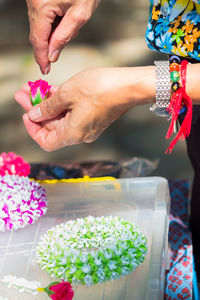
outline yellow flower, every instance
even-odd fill
[[[170,51],[177,55],[185,57],[187,56],[187,53],[184,45],[183,44],[182,40],[177,46],[178,47],[173,46],[172,51]]]
[[[200,36],[200,30],[199,32],[198,28],[195,28],[192,32],[192,34],[186,34],[186,36],[184,38],[185,43],[188,44],[194,44]]]
[[[189,40],[185,40],[185,44],[183,44],[183,46],[187,51],[188,52],[193,52],[194,48],[194,43],[192,42],[187,41]]]
[[[155,5],[153,6],[152,15],[152,19],[157,20],[158,20],[158,18],[160,14],[160,10],[155,11],[157,10],[155,10]]]
[[[172,32],[173,34],[177,34],[176,33],[178,30],[180,25],[181,17],[182,16],[178,16],[178,18],[172,22],[170,23],[170,27],[169,32]]]
[[[196,39],[200,37],[200,30],[199,32],[198,28],[195,28],[192,32],[193,35],[191,36],[193,37],[195,42],[198,40]]]
[[[182,30],[184,30],[186,34],[189,33],[191,33],[193,28],[194,24],[192,24],[190,20],[187,20],[185,24],[182,28]]]

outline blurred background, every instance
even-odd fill
[[[69,147],[50,153],[44,151],[28,136],[22,121],[23,110],[15,102],[13,96],[16,90],[20,89],[21,85],[30,80],[32,81],[42,78],[48,80],[50,84],[60,84],[76,73],[86,68],[91,67],[127,66],[152,65],[154,60],[165,58],[165,56],[149,50],[145,43],[145,30],[148,19],[149,3],[145,0],[103,0],[92,19],[80,32],[79,36],[65,48],[58,62],[52,66],[51,73],[45,78],[41,76],[39,69],[34,60],[29,42],[29,27],[25,0],[0,0],[0,152],[6,152],[13,151],[22,156],[30,162],[57,162],[103,160],[112,160],[116,161],[135,156],[144,157],[150,160],[159,160],[159,164],[153,175],[163,176],[169,178],[192,178],[192,169],[186,154],[185,142],[179,142],[170,156],[164,154],[168,144],[165,140],[165,136],[169,123],[165,120],[155,117],[149,110],[149,106],[141,106],[130,111],[119,120],[114,123],[98,140],[91,144],[85,144]]]

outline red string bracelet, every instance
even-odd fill
[[[183,105],[185,106],[186,114],[184,119],[178,132],[176,136],[168,148],[165,152],[166,154],[167,152],[171,153],[178,140],[180,139],[184,140],[185,138],[189,136],[191,130],[192,114],[192,102],[191,98],[187,95],[186,90],[186,71],[188,62],[185,60],[183,60],[180,65],[181,77],[181,86],[178,90],[174,92],[171,98],[169,105],[167,109],[169,112],[171,116],[171,122],[165,139],[169,139],[173,133],[175,124],[178,118],[178,116],[182,106]]]

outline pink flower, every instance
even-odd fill
[[[50,89],[51,89],[51,85],[48,84],[48,82],[40,79],[34,82],[30,82],[30,80],[28,83],[30,87],[30,98],[33,105],[34,106],[38,104],[42,101],[46,99],[48,97]]]
[[[28,176],[30,173],[30,165],[20,156],[19,156],[12,152],[8,152],[10,153],[2,153],[0,156],[0,175],[2,176],[9,175]]]
[[[73,296],[74,296],[74,292],[70,283],[68,282],[62,282],[58,283],[56,282],[51,284],[46,288],[44,289],[52,300],[72,300]]]

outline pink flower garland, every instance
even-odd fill
[[[6,153],[3,152],[0,156],[0,176],[9,175],[28,176],[30,173],[30,165],[20,156],[19,156],[12,152]]]
[[[0,178],[0,231],[10,230],[14,230],[25,227],[29,224],[33,224],[38,218],[46,213],[47,209],[47,202],[46,193],[45,189],[41,187],[39,183],[32,181],[27,177],[23,177],[11,175],[6,175]]]

